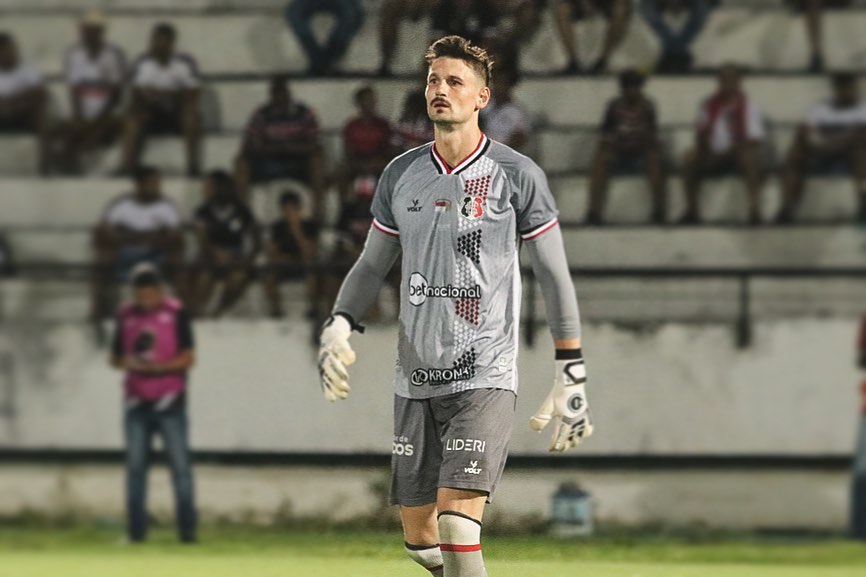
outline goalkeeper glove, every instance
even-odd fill
[[[572,351],[557,351],[555,382],[551,391],[539,410],[530,420],[531,429],[541,432],[553,418],[554,428],[549,450],[553,452],[561,452],[575,446],[593,433],[593,426],[585,389],[586,377],[585,367],[580,348]]]
[[[321,386],[325,399],[331,402],[346,399],[350,390],[347,367],[355,362],[356,356],[348,341],[355,323],[348,315],[337,313],[329,318],[325,324],[320,337],[320,346],[318,360],[318,364]]]

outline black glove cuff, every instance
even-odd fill
[[[366,329],[366,327],[356,322],[354,318],[350,314],[343,312],[338,312],[333,313],[332,317],[338,316],[342,316],[347,320],[350,325],[351,329],[356,332],[363,334]],[[326,325],[330,323],[326,323]]]
[[[578,360],[582,359],[582,351],[581,347],[576,349],[556,349],[555,354],[555,360]]]

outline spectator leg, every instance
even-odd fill
[[[51,141],[49,129],[47,98],[44,92],[40,91],[34,95],[32,105],[33,123],[36,133],[38,153],[38,164],[39,174],[43,176],[47,175],[50,169],[49,162]]]
[[[323,222],[325,206],[326,184],[326,174],[324,158],[324,151],[319,147],[308,156],[310,182],[309,183],[311,190],[313,206],[313,214],[316,222]]]
[[[156,248],[162,252],[165,256],[167,275],[175,289],[176,294],[185,302],[191,300],[192,294],[191,280],[188,276],[184,260],[184,239],[183,232],[178,231],[176,232],[166,232],[163,239]]]
[[[147,123],[147,114],[141,106],[134,103],[132,109],[128,114],[124,122],[121,146],[122,150],[121,155],[121,164],[118,171],[124,173],[129,173],[139,164],[143,140],[143,136],[144,128]]]
[[[806,14],[805,12],[807,33],[811,55],[809,66],[811,72],[818,72],[822,71],[824,66],[823,57],[822,26],[822,16],[823,0],[805,0]]]
[[[851,537],[858,540],[866,541],[866,415],[861,416],[852,476],[850,517],[851,523]]]
[[[381,62],[379,70],[379,76],[390,76],[391,72],[390,68],[399,38],[398,39],[400,21],[403,16],[403,4],[406,0],[383,0],[379,15],[379,34],[381,54]]]
[[[658,37],[660,41],[663,53],[671,51],[676,42],[674,32],[667,23],[662,12],[660,11],[657,3],[653,1],[646,1],[640,3],[640,14],[646,23]]]
[[[856,180],[856,190],[858,205],[858,220],[862,223],[866,222],[866,129],[860,129],[856,137],[855,143],[852,151],[854,175]]]
[[[280,291],[278,273],[274,268],[278,265],[272,261],[269,268],[262,277],[262,285],[264,294],[268,303],[270,315],[275,318],[281,318],[284,314],[282,304],[282,299]]]
[[[665,222],[667,209],[666,178],[662,153],[659,145],[656,144],[649,147],[645,154],[646,174],[652,198],[653,205],[651,219],[655,224],[661,224]]]
[[[174,408],[159,413],[158,422],[171,472],[175,496],[176,510],[176,516],[180,541],[193,543],[196,539],[197,513],[196,515],[192,462],[188,439],[188,423],[185,408]]]
[[[194,273],[193,278],[190,283],[190,298],[187,302],[191,311],[194,316],[205,316],[207,313],[207,306],[211,299],[215,283],[213,272],[209,263],[201,263],[199,270]]]
[[[760,207],[762,180],[760,167],[761,147],[761,142],[747,142],[739,146],[737,153],[737,160],[747,188],[749,208],[749,217],[750,223],[755,224],[759,223],[761,219],[760,211]]]
[[[680,220],[681,224],[694,224],[700,222],[699,198],[702,167],[704,160],[704,153],[694,148],[685,154],[683,161],[682,174],[686,208],[684,213]]]
[[[325,56],[327,60],[327,67],[330,68],[343,58],[355,36],[361,28],[363,21],[363,12],[360,6],[353,0],[341,0],[336,24],[329,38],[325,51]]]
[[[238,270],[232,270],[227,276],[223,284],[223,290],[215,313],[216,318],[221,316],[235,306],[245,293],[250,279],[249,271],[245,268]]]
[[[609,59],[614,51],[620,44],[624,38],[627,31],[632,11],[632,3],[628,0],[610,0],[614,3],[607,31],[605,37],[601,56],[597,62],[593,67],[593,72],[602,72],[606,70]]]
[[[572,6],[567,2],[563,0],[558,0],[555,6],[556,16],[555,20],[557,29],[568,61],[566,72],[577,72],[579,69],[579,61],[578,50],[573,27],[573,13]]]
[[[706,22],[709,16],[710,8],[707,0],[695,0],[692,5],[692,9],[686,22],[679,34],[678,39],[682,49],[687,51],[703,29]]]
[[[185,146],[187,167],[187,175],[191,177],[198,177],[200,174],[201,143],[200,116],[198,108],[198,99],[188,95],[190,97],[184,98],[181,110],[181,124]]]
[[[782,168],[781,183],[781,190],[782,196],[780,209],[774,221],[779,224],[790,223],[802,198],[804,189],[804,179],[803,164],[807,161],[808,143],[808,130],[805,126],[801,126],[796,133],[794,140],[789,150]]]
[[[238,155],[234,164],[234,178],[238,196],[249,205],[250,199],[251,171],[248,159],[242,155]]]
[[[613,145],[609,140],[603,139],[597,145],[592,164],[586,220],[587,224],[601,224],[603,220],[603,213],[606,202],[609,167],[615,155]]]
[[[294,32],[307,56],[311,73],[316,74],[324,72],[325,67],[325,58],[322,50],[318,44],[311,27],[311,18],[317,11],[315,3],[308,0],[293,0],[286,9],[285,16],[288,23]]]
[[[153,433],[153,429],[148,409],[128,409],[125,414],[124,423],[126,446],[126,493],[127,527],[128,537],[131,542],[140,542],[145,540],[147,535],[147,514],[146,507],[147,485],[147,476],[149,467],[151,440]]]
[[[114,262],[114,249],[108,238],[108,232],[103,226],[98,226],[92,233],[92,247],[94,254],[94,264],[91,279],[91,309],[90,318],[94,321],[101,321],[108,313],[107,296],[112,272],[112,266]]]

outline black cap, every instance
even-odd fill
[[[153,287],[158,287],[163,285],[163,279],[160,273],[156,267],[150,263],[141,263],[133,268],[129,275],[129,281],[132,286],[136,288]]]

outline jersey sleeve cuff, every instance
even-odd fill
[[[554,217],[553,219],[528,230],[520,233],[522,240],[526,241],[534,239],[540,236],[558,225],[558,218]]]
[[[387,235],[397,238],[401,235],[396,228],[390,227],[381,223],[381,222],[374,218],[372,223],[375,228]]]

